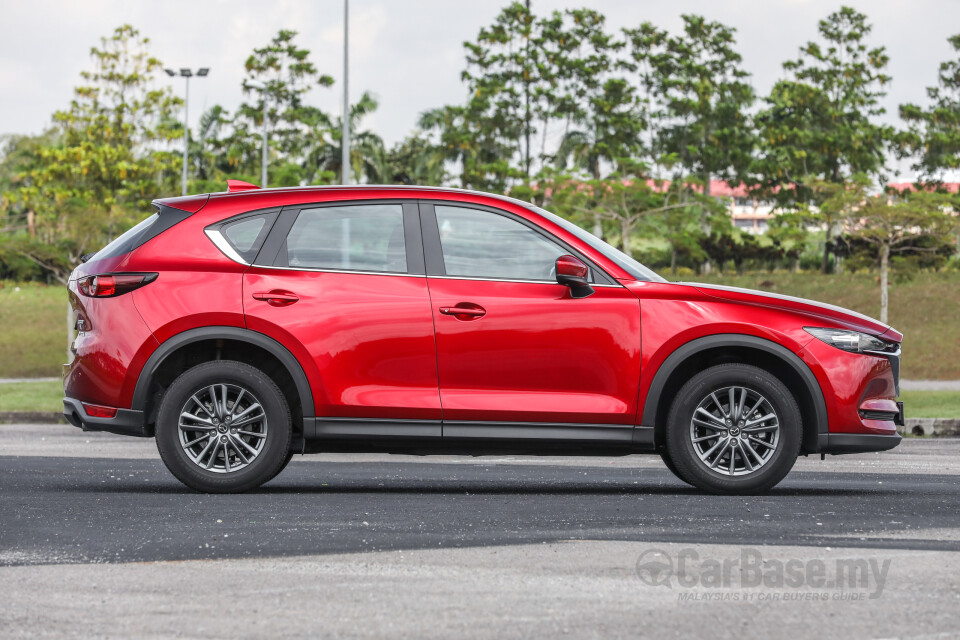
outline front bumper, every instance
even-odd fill
[[[116,415],[111,418],[92,417],[88,415],[80,401],[72,398],[64,398],[63,403],[64,407],[63,412],[67,421],[74,426],[80,428],[84,431],[101,431],[124,435],[140,437],[152,437],[153,433],[149,431],[142,411],[127,409],[118,409]]]
[[[900,444],[902,439],[899,434],[887,435],[844,433],[830,433],[826,434],[820,434],[818,452],[820,453],[836,455],[885,451],[893,448]]]

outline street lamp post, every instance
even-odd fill
[[[182,169],[182,195],[187,195],[189,140],[188,111],[189,103],[189,82],[193,74],[191,68],[181,68],[178,72],[172,69],[164,69],[170,78],[179,75],[185,79],[185,96],[184,119],[184,142]],[[209,72],[209,68],[199,68],[195,74],[199,77],[203,77],[207,76]]]
[[[344,0],[344,52],[343,56],[344,64],[343,97],[342,134],[341,178],[341,182],[345,185],[350,183],[350,114],[348,90],[348,16],[349,0]]]
[[[262,148],[261,171],[261,188],[267,188],[268,154],[268,148],[267,99],[266,86],[264,83],[254,80],[247,80],[243,83],[245,88],[260,90],[263,101],[262,132]]]

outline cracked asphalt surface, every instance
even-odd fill
[[[712,637],[779,637],[793,620],[804,625],[788,629],[792,637],[821,637],[825,633],[855,637],[957,637],[960,632],[960,440],[908,440],[891,453],[800,460],[792,473],[768,496],[708,497],[676,480],[656,457],[592,458],[474,458],[331,454],[297,457],[280,476],[251,494],[214,496],[192,493],[177,482],[161,464],[152,441],[81,432],[66,425],[1,425],[0,438],[0,628],[3,636],[107,636],[266,637],[280,635],[379,637],[533,637],[565,633],[596,637],[683,636],[708,631]],[[648,585],[637,575],[636,560],[653,549],[676,561],[681,553],[735,561],[746,548],[773,562],[847,559],[890,563],[882,590],[855,591],[867,599],[848,600],[807,580],[797,587],[744,588],[738,584],[679,586]],[[242,601],[261,613],[248,619],[236,619]],[[747,599],[748,595],[781,594],[774,603]]]

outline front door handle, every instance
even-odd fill
[[[278,290],[272,290],[268,292],[256,292],[252,294],[252,297],[257,300],[265,301],[272,306],[281,307],[291,305],[299,300],[298,296],[288,291]]]
[[[486,310],[482,306],[472,303],[467,303],[463,302],[451,307],[440,307],[439,310],[441,314],[454,316],[457,320],[466,321],[478,319],[486,314]]]

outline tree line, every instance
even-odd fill
[[[350,172],[358,182],[457,186],[513,195],[556,211],[656,267],[669,269],[754,268],[881,268],[944,267],[956,249],[956,195],[945,186],[943,178],[960,167],[960,34],[948,40],[957,56],[929,72],[932,83],[923,99],[899,106],[899,127],[885,123],[882,102],[890,81],[886,48],[872,41],[869,17],[845,6],[818,22],[818,39],[802,45],[767,95],[757,95],[737,48],[735,28],[697,15],[682,15],[682,28],[672,33],[650,23],[613,29],[600,12],[585,7],[539,15],[514,1],[464,46],[463,101],[423,111],[408,137],[389,147],[363,120],[379,106],[373,92],[365,92],[349,110],[352,137]],[[83,73],[70,104],[53,115],[52,128],[39,136],[8,136],[0,163],[3,222],[0,237],[0,277],[63,278],[77,260],[143,216],[150,199],[178,192],[183,130],[180,97],[155,82],[163,68],[138,30],[124,24],[91,49],[92,70]],[[259,182],[261,127],[268,120],[270,186],[335,183],[341,179],[341,121],[310,103],[309,91],[333,87],[333,79],[319,70],[292,30],[282,30],[246,58],[241,85],[245,99],[232,113],[218,105],[207,110],[189,136],[190,192],[221,191],[227,177]],[[762,238],[741,232],[732,225],[726,204],[711,193],[714,179],[744,187],[750,200],[773,203],[779,212]],[[920,180],[908,189],[889,190],[891,159],[909,159]]]

